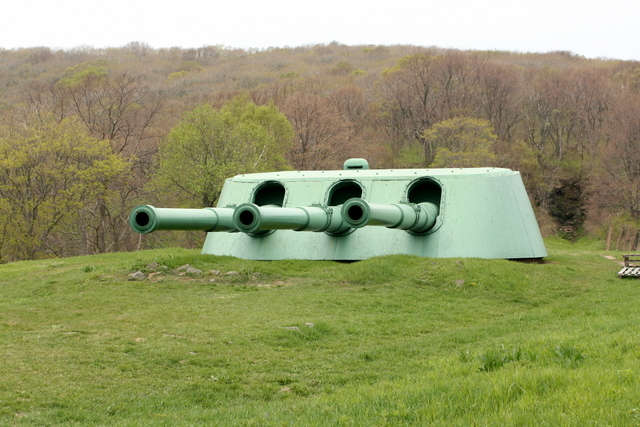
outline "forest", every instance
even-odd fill
[[[640,62],[585,58],[568,52],[520,53],[497,51],[466,51],[414,46],[350,46],[337,44],[245,50],[220,46],[156,49],[140,41],[105,50],[82,46],[65,51],[42,47],[0,50],[0,262],[134,250],[176,244],[198,248],[203,233],[157,233],[148,236],[136,235],[127,225],[128,212],[141,202],[163,207],[202,207],[215,205],[224,179],[236,174],[287,169],[316,170],[340,168],[348,157],[364,157],[373,168],[496,166],[520,171],[544,235],[558,234],[570,240],[586,235],[604,239],[608,249],[638,250],[640,241]]]

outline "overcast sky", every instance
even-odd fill
[[[320,1],[290,0],[105,0],[100,2],[89,0],[3,0],[0,9],[0,49],[43,46],[66,49],[86,45],[94,47],[120,47],[132,41],[145,42],[155,48],[178,46],[183,48],[211,45],[244,48],[291,47],[336,41],[347,45],[382,45],[405,44],[463,49],[528,52],[569,51],[589,58],[629,59],[640,60],[640,0],[386,0],[324,0]]]

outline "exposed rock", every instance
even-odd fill
[[[181,266],[177,268],[176,267],[176,271],[180,271],[187,270],[190,266],[190,264],[186,264],[186,265]]]
[[[139,270],[135,272],[130,274],[129,275],[129,280],[142,280],[146,279],[146,275],[144,273]]]
[[[192,274],[196,274],[198,275],[202,274],[202,271],[193,267],[189,267],[186,269],[186,273]]]
[[[558,224],[558,228],[562,237],[572,240],[578,238],[586,217],[586,205],[587,192],[584,185],[584,181],[577,178],[570,178],[568,179],[560,180],[559,184],[552,190],[549,196],[549,202],[548,213]]]
[[[210,274],[215,276],[220,275],[221,271],[219,270],[209,270]]]
[[[153,270],[159,267],[159,264],[157,262],[153,262],[148,264],[147,263],[146,268]]]
[[[310,328],[313,328],[315,325],[312,323],[305,323],[306,326]]]
[[[224,274],[227,276],[236,275],[240,274],[236,271],[228,271],[228,272]]]
[[[297,331],[299,332],[300,330],[301,329],[297,326],[288,326],[290,327],[285,327],[286,330]]]

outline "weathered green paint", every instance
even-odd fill
[[[351,162],[355,169],[346,169],[342,171],[293,171],[240,175],[226,180],[217,208],[208,210],[215,213],[224,212],[223,226],[208,212],[204,221],[198,217],[199,226],[190,229],[215,230],[217,226],[224,232],[209,232],[202,250],[203,254],[226,255],[258,260],[289,259],[357,260],[388,254],[409,254],[427,257],[462,257],[532,259],[546,257],[547,253],[531,206],[519,173],[501,168],[375,170],[357,166],[359,162]],[[177,223],[188,222],[192,210],[185,210],[183,219],[171,219]],[[135,216],[132,212],[131,222],[135,229]],[[184,225],[176,225],[176,229],[186,229]],[[230,228],[236,228],[236,232],[225,232]],[[230,224],[228,212],[233,212]]]

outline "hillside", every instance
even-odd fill
[[[176,245],[199,247],[199,238],[161,235],[141,240],[124,225],[130,209],[140,203],[180,207],[201,207],[216,202],[223,179],[238,173],[281,169],[318,170],[339,168],[348,157],[365,157],[374,168],[499,166],[520,171],[545,234],[575,239],[585,234],[601,238],[608,236],[612,248],[636,250],[639,240],[640,199],[637,195],[640,133],[640,62],[588,59],[566,52],[527,54],[497,51],[464,51],[418,46],[349,46],[338,44],[247,50],[210,46],[194,49],[154,49],[144,43],[134,42],[120,48],[55,50],[44,47],[0,51],[0,261],[80,255]],[[269,110],[269,120],[262,124],[271,133],[264,143],[258,140],[254,119]],[[201,145],[186,145],[194,128],[202,130]],[[201,181],[186,180],[189,171]],[[200,119],[210,127],[197,128]],[[236,126],[231,130],[212,125]],[[185,151],[171,156],[182,145]],[[253,110],[253,126],[247,118]]]
[[[544,264],[527,264],[498,260],[456,259],[426,259],[404,256],[382,257],[354,263],[287,261],[257,262],[199,255],[191,250],[171,249],[0,264],[0,350],[3,380],[0,384],[0,424],[10,425],[506,425],[637,425],[640,386],[637,300],[640,293],[638,281],[616,278],[618,262],[604,257],[601,242],[583,241],[573,244],[557,239],[546,240],[550,255]],[[130,274],[141,270],[147,278],[131,281]],[[200,271],[179,269],[187,264]]]

